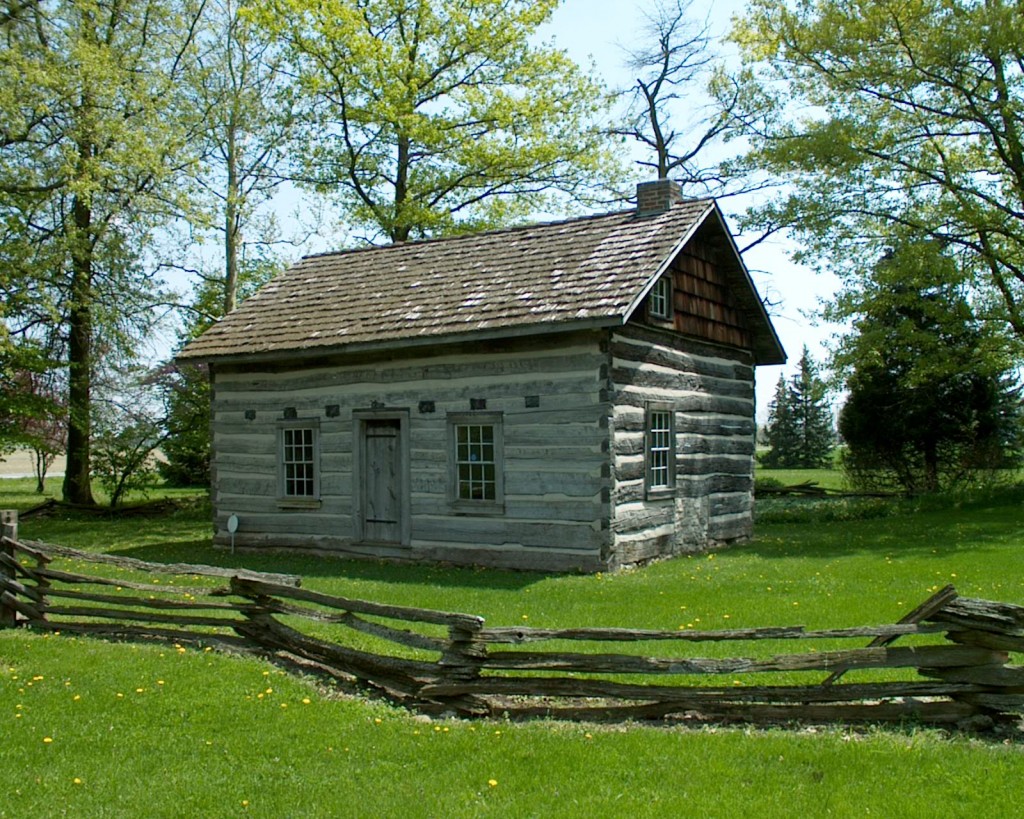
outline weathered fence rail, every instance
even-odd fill
[[[1024,652],[1024,606],[960,597],[946,586],[895,624],[811,630],[795,626],[706,631],[667,631],[614,628],[488,628],[481,617],[332,596],[302,588],[298,578],[201,566],[152,564],[5,538],[0,543],[0,624],[125,639],[157,639],[217,644],[266,653],[376,688],[413,708],[470,715],[549,716],[576,719],[673,719],[767,723],[919,720],[926,723],[979,725],[1019,718],[1024,711],[1024,668],[1010,664],[1010,652]],[[93,576],[51,566],[56,560],[103,565],[130,577]],[[743,645],[743,657],[690,656],[702,644]],[[863,640],[866,645],[835,649],[834,644]],[[913,642],[895,647],[892,642],[908,638]],[[851,671],[861,678],[840,682]],[[153,575],[140,583],[138,573]]]

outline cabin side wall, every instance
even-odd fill
[[[749,353],[699,342],[632,324],[614,332],[609,350],[613,409],[611,421],[613,565],[628,565],[664,556],[696,551],[749,537],[752,529],[755,434],[754,366]],[[674,428],[674,485],[670,491],[651,493],[647,483],[646,425],[650,406],[671,410]]]
[[[297,547],[353,555],[536,569],[593,571],[605,567],[609,546],[608,407],[603,392],[607,351],[600,334],[592,331],[543,340],[523,340],[430,351],[430,355],[352,358],[309,365],[216,367],[213,408],[215,539],[222,546],[230,542],[225,523],[232,513],[241,521],[234,542],[239,547]],[[358,418],[370,415],[404,418],[408,477],[408,535],[405,543],[369,543],[357,540],[359,508]],[[504,507],[500,513],[479,514],[455,509],[452,500],[452,456],[448,414],[475,411],[500,414],[503,444]],[[280,500],[278,426],[288,416],[317,423],[320,497],[310,508],[291,508]]]

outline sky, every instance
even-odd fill
[[[795,246],[784,239],[765,242],[745,255],[744,260],[762,297],[767,296],[773,304],[770,310],[775,328],[790,359],[786,367],[762,367],[757,370],[757,414],[759,422],[764,422],[780,375],[790,376],[805,344],[816,361],[823,362],[826,354],[825,343],[839,328],[825,325],[817,326],[807,316],[835,292],[838,283],[835,278],[795,264],[789,257]],[[636,80],[624,66],[624,47],[635,47],[643,42],[643,11],[652,7],[652,0],[564,0],[544,33],[579,63],[587,66],[592,61],[608,87],[619,88],[631,85]],[[707,19],[712,33],[720,37],[727,33],[733,16],[743,12],[744,3],[739,0],[693,0],[691,9],[696,19]],[[749,203],[727,201],[722,204],[727,216]],[[738,236],[738,246],[744,246],[743,236]]]

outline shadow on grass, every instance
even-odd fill
[[[296,575],[303,578],[322,578],[402,585],[421,585],[456,588],[519,591],[558,575],[444,565],[405,563],[368,559],[354,559],[322,555],[291,553],[285,550],[261,552],[239,550],[232,554],[229,550],[213,547],[209,540],[171,541],[111,549],[106,553],[157,563],[188,563],[209,565],[226,568],[241,568],[255,571]]]

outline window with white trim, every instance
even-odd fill
[[[314,420],[301,422],[284,422],[279,425],[279,497],[283,500],[313,501],[319,498],[319,424]]]
[[[669,407],[655,405],[648,407],[646,415],[645,446],[645,483],[648,493],[658,494],[672,490],[675,485],[675,448],[674,411]]]
[[[503,481],[502,413],[455,413],[448,416],[452,466],[451,500],[456,507],[481,511],[500,511],[504,500]]]
[[[665,319],[671,318],[672,312],[672,281],[670,276],[663,276],[654,283],[648,298],[648,309],[650,317]]]

